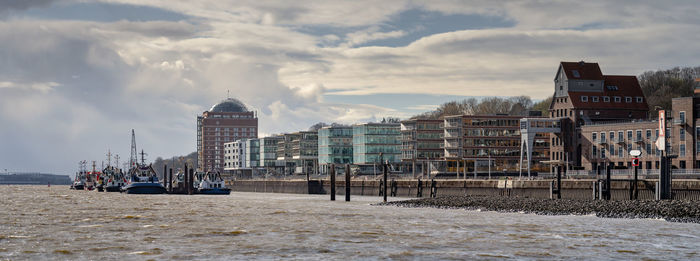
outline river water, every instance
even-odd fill
[[[229,196],[131,195],[116,193],[72,191],[65,186],[1,186],[0,193],[0,260],[43,260],[47,259],[96,260],[150,259],[167,260],[214,259],[218,260],[271,259],[484,259],[700,259],[700,225],[668,222],[660,220],[608,219],[591,216],[541,216],[529,214],[382,206],[370,205],[379,201],[379,197],[353,197],[351,202],[344,202],[344,196],[338,196],[339,201],[331,202],[328,195],[268,194],[256,193],[233,193]]]

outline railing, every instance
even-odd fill
[[[700,169],[672,169],[672,176],[679,178],[681,177],[688,178],[696,178],[700,179]],[[569,170],[562,174],[567,177],[574,178],[596,178],[596,171],[592,170]],[[656,169],[638,169],[638,176],[641,178],[653,178],[658,177],[660,170]],[[627,178],[632,178],[634,174],[634,169],[614,169],[610,171],[612,176],[623,176]],[[601,169],[600,175],[605,177],[606,171]],[[542,175],[548,175],[547,173]]]

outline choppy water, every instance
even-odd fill
[[[110,260],[135,259],[185,260],[200,259],[380,259],[596,259],[700,259],[700,224],[671,223],[659,220],[606,219],[589,216],[541,216],[526,214],[434,209],[417,209],[369,205],[379,201],[378,197],[353,197],[353,202],[329,201],[327,196],[281,194],[233,193],[229,196],[131,195],[116,193],[73,191],[63,186],[1,186],[0,191],[0,259],[20,260],[67,259],[106,259]]]

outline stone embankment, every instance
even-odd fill
[[[511,197],[512,198],[481,196],[446,196],[442,197],[418,199],[385,203],[379,205],[392,205],[406,207],[423,207],[446,208],[508,212],[520,212],[544,215],[587,215],[594,214],[599,217],[614,218],[654,218],[677,222],[700,223],[700,201],[694,200],[667,200],[663,201],[643,200],[626,200],[616,201],[594,200],[581,200],[561,199],[557,200],[545,199]]]

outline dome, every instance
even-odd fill
[[[219,103],[214,105],[209,111],[212,112],[247,112],[248,110],[244,104],[240,101],[236,99],[232,98],[226,98],[228,99],[222,101]]]

